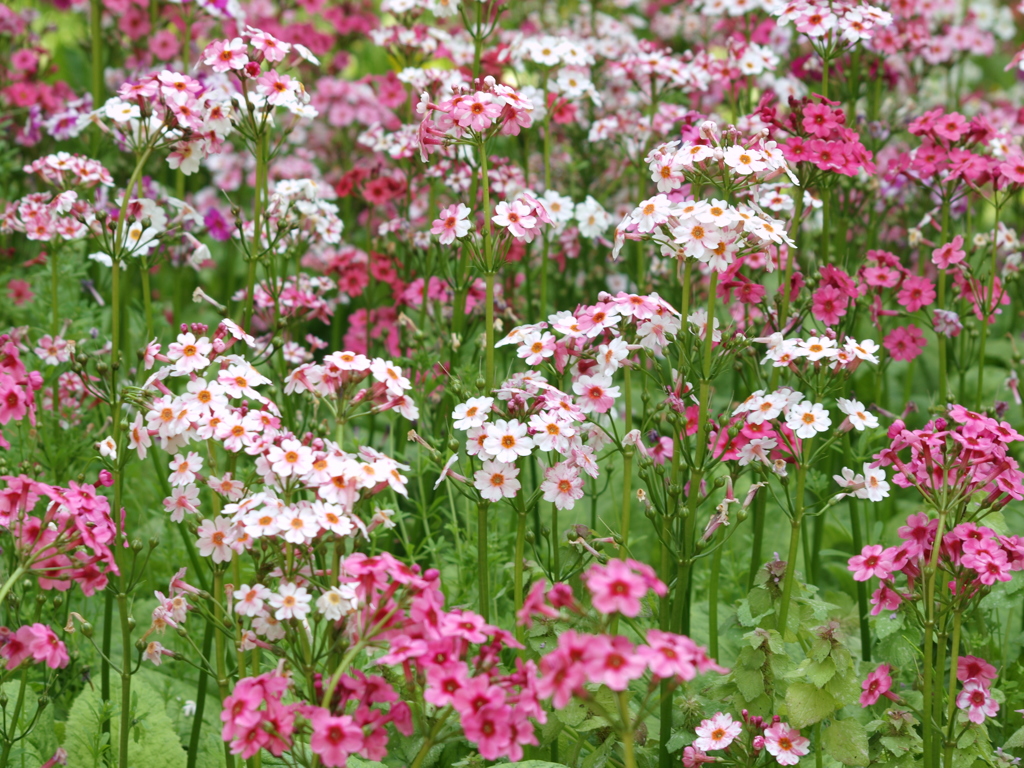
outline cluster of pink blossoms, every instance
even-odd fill
[[[0,427],[13,421],[19,422],[28,417],[30,424],[35,425],[36,407],[35,394],[43,385],[43,378],[37,371],[29,372],[22,361],[19,346],[9,334],[1,334],[0,339]],[[6,450],[10,449],[10,445],[0,430],[0,448]]]
[[[37,577],[40,589],[67,591],[75,582],[87,597],[106,587],[109,575],[118,573],[111,547],[116,533],[107,497],[98,495],[94,485],[72,483],[66,488],[48,485],[23,476],[0,476],[7,486],[0,491],[0,525],[12,534],[17,562],[27,575]],[[32,513],[40,500],[45,501],[45,511],[39,516]]]
[[[37,663],[43,663],[51,669],[59,669],[68,665],[69,658],[65,644],[57,636],[51,627],[40,623],[26,625],[12,631],[5,627],[0,627],[0,658],[6,659],[6,669],[11,672],[29,659]]]

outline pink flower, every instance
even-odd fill
[[[70,662],[65,645],[47,625],[37,623],[35,624],[22,626],[8,638],[6,643],[0,647],[0,657],[8,659],[6,669],[13,670],[30,657],[37,662],[42,662],[54,669],[65,667]]]
[[[241,70],[249,61],[246,51],[246,46],[242,38],[235,38],[231,40],[220,40],[210,43],[203,52],[204,63],[216,72],[226,72],[230,70]]]
[[[966,683],[956,699],[956,704],[959,709],[968,711],[968,718],[972,723],[979,724],[983,723],[986,718],[995,716],[999,709],[999,704],[990,694],[987,688],[982,682],[972,680]]]
[[[469,128],[478,132],[483,132],[492,126],[493,121],[502,114],[503,104],[498,102],[489,93],[477,92],[471,97],[462,98],[454,107],[451,114],[454,121],[463,128]]]
[[[584,496],[583,481],[578,471],[566,462],[559,462],[545,471],[545,478],[540,487],[545,501],[553,502],[558,509],[563,510],[572,509],[577,501]]]
[[[578,402],[580,409],[583,413],[607,413],[614,404],[615,399],[620,395],[619,387],[611,385],[612,377],[601,375],[583,375],[573,385],[573,391],[578,397]]]
[[[808,104],[803,110],[802,126],[806,132],[822,139],[827,139],[839,125],[831,108],[824,104]]]
[[[956,235],[950,242],[932,251],[932,262],[941,269],[947,269],[952,265],[962,262],[966,258],[966,254],[962,247],[965,239],[960,235]]]
[[[706,763],[712,763],[716,762],[716,758],[709,756],[697,747],[691,746],[686,746],[684,750],[682,761],[684,768],[697,768]]]
[[[494,760],[501,756],[512,743],[511,717],[512,713],[511,707],[503,705],[486,705],[478,710],[461,713],[463,731],[467,739],[477,744],[481,757],[487,760]]]
[[[996,668],[985,660],[974,656],[967,655],[959,657],[957,668],[957,679],[962,682],[977,681],[987,686],[989,682],[995,679],[998,675]]]
[[[460,203],[447,206],[440,210],[439,218],[433,221],[431,233],[439,236],[439,241],[444,245],[450,244],[457,238],[462,238],[469,232],[471,225],[468,219],[470,209],[464,204]]]
[[[847,314],[848,297],[842,291],[832,286],[823,286],[816,291],[813,296],[812,314],[818,320],[828,325],[836,325],[840,319]]]
[[[765,729],[764,736],[764,745],[769,754],[773,755],[780,765],[797,765],[801,756],[808,754],[810,741],[806,738],[801,736],[799,730],[790,727],[788,723],[779,722]]]
[[[18,384],[14,378],[5,373],[0,372],[0,425],[7,424],[10,420],[20,421],[29,410],[30,398],[24,387]]]
[[[712,718],[703,720],[695,730],[698,737],[693,743],[694,747],[704,751],[726,749],[739,735],[742,730],[742,723],[734,722],[730,714],[716,713]]]
[[[893,359],[897,361],[910,361],[919,356],[926,344],[923,334],[916,326],[910,325],[896,328],[884,338],[883,345],[889,352]]]
[[[914,312],[934,302],[936,297],[935,289],[931,281],[924,277],[913,275],[905,278],[897,297],[898,302],[910,312]]]
[[[882,695],[893,701],[897,701],[898,697],[890,691],[892,686],[891,669],[889,665],[883,664],[871,672],[861,685],[863,692],[860,697],[860,706],[865,707],[875,704]]]
[[[893,611],[897,610],[903,599],[901,595],[889,586],[883,584],[880,588],[873,593],[870,600],[873,606],[871,615],[878,615],[882,610]]]
[[[20,279],[9,280],[7,285],[8,298],[16,307],[31,302],[34,297],[34,294],[28,282]]]
[[[873,577],[885,580],[891,578],[893,563],[892,554],[887,551],[880,545],[867,545],[863,549],[861,554],[850,558],[848,562],[848,569],[854,572],[853,578],[857,581],[866,581]]]
[[[533,210],[519,199],[510,204],[504,201],[497,204],[492,221],[499,226],[506,227],[513,237],[520,238],[527,236],[527,230],[533,230],[537,225],[537,218],[533,214]]]
[[[627,638],[620,636],[599,635],[591,637],[587,647],[587,653],[585,663],[586,673],[590,682],[603,684],[614,691],[625,691],[630,682],[639,678],[645,673],[647,664]]]
[[[310,744],[311,751],[320,756],[320,762],[328,768],[342,768],[350,755],[358,752],[363,748],[364,736],[362,729],[349,715],[333,716],[326,710],[317,706],[310,715],[308,715],[312,729]]]
[[[932,126],[932,130],[934,134],[951,142],[957,142],[969,129],[969,124],[966,118],[959,113],[953,112],[937,119]]]
[[[214,563],[228,562],[231,560],[236,538],[230,520],[224,517],[217,517],[216,521],[204,519],[198,529],[199,538],[197,544],[199,554],[204,557],[212,557]]]
[[[632,560],[624,561],[611,559],[606,565],[595,564],[581,577],[590,591],[594,608],[604,614],[620,613],[628,617],[636,617],[640,612],[641,606],[640,600],[652,587],[658,595],[664,595],[667,591],[665,585],[650,574],[643,573],[637,566],[642,565]]]

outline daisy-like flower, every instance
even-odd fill
[[[527,426],[514,419],[510,421],[500,419],[495,422],[485,426],[487,436],[483,443],[483,450],[498,462],[505,463],[512,463],[520,457],[529,455],[535,445],[533,439],[527,435]]]
[[[431,233],[439,236],[439,241],[444,245],[450,244],[457,238],[461,238],[467,235],[471,227],[471,223],[468,219],[471,210],[463,203],[450,205],[440,210],[439,218],[432,222]]]
[[[274,616],[278,621],[284,621],[292,618],[302,620],[307,616],[311,609],[310,604],[312,597],[307,591],[305,587],[301,587],[289,582],[285,582],[280,585],[277,593],[272,593],[269,599],[270,606],[275,609]]]
[[[179,523],[183,521],[185,513],[198,514],[198,506],[199,488],[194,485],[188,485],[172,489],[171,495],[163,500],[163,504],[166,510],[171,513],[170,518],[172,522]]]
[[[483,425],[487,419],[493,404],[493,397],[480,397],[478,398],[471,398],[466,402],[456,406],[452,415],[454,428],[460,430],[466,430]]]
[[[867,499],[874,502],[880,501],[889,495],[889,484],[885,479],[885,471],[880,468],[872,467],[866,463],[863,465],[865,487],[857,493],[858,497]]]
[[[518,357],[524,359],[527,364],[533,366],[539,365],[543,360],[554,355],[556,341],[554,336],[549,332],[539,333],[535,332],[525,334],[517,351]]]
[[[723,155],[723,162],[737,174],[746,175],[763,171],[768,167],[763,158],[763,154],[759,150],[749,149],[739,145],[735,145],[725,148]]]
[[[171,486],[183,486],[194,482],[196,478],[196,474],[202,470],[204,461],[201,456],[195,452],[190,452],[184,457],[180,454],[176,454],[168,466],[173,472],[168,478]]]
[[[755,438],[740,448],[738,463],[741,466],[745,466],[755,461],[759,461],[766,465],[772,464],[769,457],[770,451],[777,446],[777,441],[773,438]]]
[[[485,461],[482,468],[474,474],[474,486],[480,491],[483,498],[492,502],[497,502],[504,498],[513,498],[520,488],[520,482],[516,479],[520,470],[513,465],[494,461]]]
[[[822,405],[808,401],[804,401],[791,407],[786,417],[786,424],[799,439],[808,439],[813,437],[818,433],[826,431],[831,425],[831,420],[827,412]]]
[[[568,420],[560,413],[552,410],[532,415],[528,426],[534,431],[533,439],[536,446],[541,451],[548,452],[553,450],[563,454],[567,452],[570,446],[570,439],[576,434],[576,430]]]
[[[850,400],[843,398],[837,398],[837,403],[840,410],[847,415],[847,419],[852,427],[858,431],[862,431],[866,428],[876,428],[879,424],[878,418],[874,414],[868,413],[864,405],[857,400]]]
[[[211,67],[215,72],[223,72],[242,69],[249,61],[246,50],[246,45],[242,39],[237,37],[231,40],[220,40],[210,43],[203,52],[204,64]]]
[[[175,371],[181,375],[186,375],[194,371],[200,370],[209,366],[210,362],[207,356],[212,350],[212,343],[205,337],[196,338],[192,333],[178,334],[177,340],[168,346],[167,358],[175,363]]]
[[[112,437],[108,436],[95,444],[101,456],[116,461],[117,457],[117,446]]]
[[[283,533],[283,538],[290,543],[300,545],[312,540],[319,530],[320,526],[315,516],[303,502],[296,505],[285,508],[276,521],[276,525]]]
[[[726,749],[737,737],[742,729],[742,724],[733,720],[730,714],[723,713],[716,713],[712,718],[703,720],[695,730],[698,737],[693,743],[694,747],[705,751]]]

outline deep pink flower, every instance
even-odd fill
[[[828,286],[823,286],[816,291],[813,296],[812,313],[816,319],[830,326],[838,323],[841,318],[847,314],[848,297],[836,287]]]
[[[351,754],[359,752],[363,748],[364,738],[363,730],[348,715],[334,716],[324,709],[317,706],[309,716],[312,731],[310,742],[310,750],[319,756],[321,763],[328,768],[342,768]]]
[[[606,565],[595,564],[581,577],[591,593],[592,603],[595,609],[604,614],[619,613],[632,618],[638,615],[641,609],[640,599],[651,589],[661,596],[667,592],[664,584],[648,571],[649,567],[632,560],[624,561],[611,559]]]
[[[919,356],[926,344],[923,334],[915,325],[909,325],[896,328],[884,338],[883,345],[889,352],[893,359],[897,361],[910,361]]]
[[[633,645],[627,638],[620,636],[597,635],[591,638],[588,644],[585,664],[588,681],[604,684],[613,691],[625,691],[630,682],[639,678],[644,674],[647,665],[643,657],[637,653]]]
[[[884,580],[891,578],[893,567],[893,558],[891,552],[879,545],[867,545],[862,550],[861,554],[851,557],[848,562],[848,569],[854,572],[854,581],[866,581],[874,577]]]
[[[975,680],[985,685],[987,685],[998,676],[998,672],[994,666],[983,659],[975,656],[966,655],[959,657],[957,668],[957,679],[962,682],[967,682]]]
[[[888,664],[883,664],[872,671],[862,683],[862,693],[859,700],[862,707],[870,706],[876,703],[880,697],[884,696],[893,701],[897,701],[898,697],[891,692],[892,682],[891,669]]]
[[[931,281],[924,277],[912,275],[905,278],[897,297],[898,302],[909,312],[914,312],[934,302],[936,297],[936,291]]]
[[[962,248],[965,239],[960,235],[957,235],[949,242],[932,251],[932,262],[938,267],[942,269],[947,269],[952,265],[958,264],[964,260],[966,256],[965,252]]]

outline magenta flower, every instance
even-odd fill
[[[863,549],[861,554],[851,557],[848,562],[848,569],[854,572],[853,578],[857,581],[866,581],[873,577],[883,580],[887,580],[891,578],[893,567],[893,557],[891,553],[880,545],[867,545]]]
[[[910,361],[919,356],[926,344],[923,334],[916,326],[910,325],[896,328],[884,338],[883,345],[889,352],[893,359],[897,361]]]
[[[936,295],[935,288],[931,281],[924,277],[912,275],[904,279],[901,289],[897,295],[898,302],[909,312],[913,312],[931,304],[935,301]]]
[[[604,614],[620,613],[628,617],[635,617],[640,613],[641,607],[640,601],[650,588],[660,595],[666,594],[667,588],[652,573],[647,572],[650,567],[632,560],[623,561],[615,559],[610,561],[605,565],[595,564],[581,577],[591,593],[592,603],[595,609]]]
[[[898,697],[890,691],[892,686],[891,669],[888,664],[883,664],[870,673],[861,685],[863,691],[859,700],[862,707],[872,706],[883,696],[893,701],[898,701]]]
[[[947,269],[952,265],[958,264],[964,260],[966,256],[965,252],[962,248],[965,239],[960,235],[956,235],[950,242],[932,251],[932,262],[938,267],[942,269]]]
[[[312,732],[310,743],[310,751],[320,756],[320,762],[327,768],[342,768],[350,755],[358,752],[362,749],[364,741],[363,731],[349,715],[333,716],[326,710],[317,706],[309,716]]]

